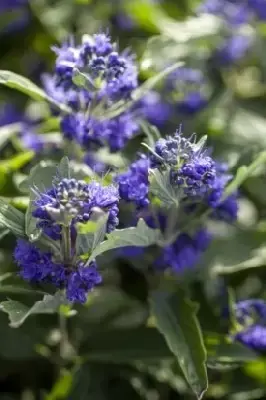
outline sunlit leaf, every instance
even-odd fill
[[[10,71],[0,70],[0,84],[4,85],[22,92],[29,96],[35,100],[40,101],[46,101],[50,103],[54,106],[58,108],[63,112],[70,112],[69,108],[65,105],[57,102],[57,101],[50,97],[40,88],[32,82],[29,79]]]
[[[199,399],[201,399],[207,389],[208,385],[206,366],[206,351],[204,346],[203,339],[199,324],[196,317],[196,308],[185,296],[180,289],[175,295],[162,292],[154,292],[151,296],[151,309],[156,321],[156,325],[168,344],[169,348],[175,356],[189,384]]]

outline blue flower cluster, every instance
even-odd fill
[[[65,265],[62,263],[59,264],[53,261],[52,253],[48,252],[43,252],[33,245],[33,244],[23,240],[18,240],[14,255],[15,260],[21,269],[20,273],[23,278],[24,279],[32,283],[50,283],[61,289],[66,289],[66,297],[71,302],[85,303],[86,301],[88,292],[92,290],[97,285],[101,283],[102,279],[94,262],[88,266],[84,266],[83,262],[78,262],[77,265]]]
[[[162,138],[155,144],[154,153],[150,155],[151,161],[151,168],[157,168],[162,169],[165,167],[170,167],[170,181],[171,185],[183,190],[184,196],[192,197],[197,196],[201,197],[207,193],[212,188],[216,178],[216,174],[215,163],[211,157],[195,142],[195,135],[190,139],[186,139],[178,132],[174,137]]]
[[[192,236],[186,233],[181,233],[173,243],[165,247],[161,250],[161,254],[155,262],[155,268],[160,270],[164,270],[169,268],[175,273],[181,273],[188,269],[190,269],[198,263],[200,258],[203,253],[208,247],[211,241],[212,237],[210,233],[205,229],[201,229]]]
[[[168,230],[167,225],[169,221],[163,210],[151,212],[152,203],[149,193],[150,188],[149,173],[156,169],[169,172],[169,183],[176,189],[179,203],[183,214],[189,218],[197,207],[207,207],[211,209],[210,218],[231,222],[236,219],[238,209],[236,193],[224,198],[225,187],[232,177],[228,172],[228,166],[214,161],[208,150],[204,148],[204,140],[197,142],[194,134],[188,139],[184,137],[180,129],[173,137],[161,138],[155,144],[149,156],[140,155],[138,160],[132,163],[126,172],[119,174],[116,178],[119,185],[119,192],[122,199],[135,205],[150,227],[160,229],[163,233]],[[162,248],[159,256],[154,265],[157,268],[162,270],[169,268],[175,272],[180,272],[195,265],[211,241],[211,235],[204,227],[200,227],[193,233],[181,232],[174,241]],[[178,229],[178,218],[174,229]]]
[[[169,120],[172,110],[170,104],[169,104],[162,100],[161,96],[158,92],[150,91],[138,102],[137,106],[137,110],[140,115],[152,124],[160,128],[164,125],[167,120]]]
[[[98,165],[95,154],[99,149],[104,147],[113,153],[123,149],[130,139],[137,135],[140,129],[140,122],[144,119],[155,125],[160,126],[165,123],[170,114],[170,107],[163,101],[158,93],[150,91],[139,101],[127,107],[115,116],[106,116],[110,109],[130,99],[133,91],[138,87],[138,71],[134,61],[134,57],[127,51],[119,53],[116,43],[112,43],[110,37],[104,33],[99,33],[91,36],[85,34],[80,45],[75,45],[74,40],[70,39],[60,47],[54,47],[56,58],[54,76],[47,74],[43,75],[43,85],[48,95],[57,101],[71,107],[71,113],[61,115],[60,123],[63,136],[67,141],[76,143],[85,154],[85,158],[93,170],[100,173],[104,168]],[[54,108],[53,113],[59,113]]]
[[[23,6],[27,4],[28,2],[28,0],[7,0],[9,1],[5,1],[1,2],[0,6],[0,10],[5,10],[14,8]]]
[[[49,190],[45,193],[40,193],[34,204],[36,208],[33,212],[33,216],[39,220],[37,226],[43,229],[46,234],[55,240],[60,239],[61,225],[68,226],[74,226],[78,222],[84,223],[90,220],[97,215],[101,216],[105,213],[108,213],[107,228],[107,232],[111,232],[117,226],[118,222],[117,213],[118,215],[118,200],[119,198],[117,189],[113,185],[103,187],[97,182],[86,183],[85,181],[70,179],[64,179],[56,184]]]
[[[216,178],[213,184],[211,192],[206,196],[206,202],[209,207],[213,210],[211,216],[215,219],[219,220],[223,220],[229,222],[236,220],[238,211],[238,203],[237,201],[238,197],[238,193],[236,192],[227,197],[223,201],[223,197],[226,186],[232,178],[232,175],[228,173],[228,165],[225,163],[221,163],[215,162],[216,170]]]
[[[244,24],[249,23],[256,19],[264,21],[266,17],[265,4],[263,0],[239,0],[235,1],[231,0],[205,0],[198,10],[201,13],[213,14],[223,19],[226,24],[227,30],[227,36],[220,43],[215,53],[215,57],[221,65],[228,66],[242,59],[250,49],[252,45],[252,38],[248,33],[244,33],[241,28]]]
[[[85,117],[83,113],[80,112],[75,114],[69,114],[62,118],[61,124],[61,128],[66,139],[75,141],[77,143],[88,151],[92,151],[105,146],[109,147],[112,152],[116,152],[124,147],[128,140],[132,138],[139,128],[138,124],[134,119],[132,114],[128,112],[122,114],[117,118],[100,121],[92,117]]]
[[[133,90],[137,87],[137,71],[131,57],[127,54],[119,54],[116,45],[112,43],[110,37],[103,33],[91,35],[83,35],[81,46],[75,46],[73,42],[63,44],[61,48],[53,47],[57,56],[55,70],[55,80],[56,86],[62,87],[66,90],[72,88],[76,89],[76,85],[73,81],[75,74],[78,70],[84,71],[91,83],[91,89],[99,90],[99,96],[114,100],[120,99],[129,96]]]
[[[129,168],[126,172],[120,174],[115,178],[119,185],[119,193],[121,198],[127,202],[132,202],[139,208],[145,208],[149,203],[148,195],[149,189],[148,171],[150,163],[148,158],[142,154],[139,159],[131,164]]]
[[[204,149],[204,142],[198,142],[197,144],[195,135],[188,139],[183,137],[180,128],[174,136],[160,139],[156,142],[149,157],[142,155],[138,160],[131,164],[127,171],[118,175],[116,179],[119,184],[120,197],[127,202],[133,202],[139,208],[148,206],[149,202],[148,196],[149,192],[149,170],[157,169],[162,170],[169,170],[170,184],[178,190],[180,199],[187,200],[193,203],[196,200],[204,201],[207,205],[213,209],[212,217],[229,221],[235,220],[237,213],[237,194],[235,193],[223,200],[224,189],[232,177],[228,172],[228,167],[226,164],[216,163],[209,154],[208,149]]]
[[[29,282],[50,283],[61,289],[66,289],[66,296],[69,301],[85,303],[88,293],[96,285],[101,283],[101,277],[97,270],[95,262],[88,264],[80,258],[79,250],[76,243],[77,234],[76,223],[97,222],[102,216],[107,216],[106,233],[114,230],[118,223],[118,202],[119,198],[117,189],[113,186],[102,186],[96,182],[87,183],[79,180],[65,178],[60,181],[55,180],[52,188],[44,193],[40,193],[33,189],[37,196],[32,214],[37,220],[36,225],[48,236],[54,240],[60,240],[60,250],[56,254],[39,250],[35,245],[24,240],[18,240],[14,256],[21,269],[21,276]]]
[[[167,97],[171,96],[170,97],[171,101],[179,112],[186,114],[192,114],[199,111],[206,106],[207,102],[207,83],[205,78],[201,70],[197,69],[184,67],[181,67],[169,75],[166,81],[166,85]]]
[[[200,6],[199,10],[202,12],[213,14],[220,16],[233,25],[237,25],[242,24],[251,20],[254,18],[257,18],[262,21],[266,19],[265,2],[262,0],[205,0],[205,2]]]
[[[119,101],[130,99],[132,92],[138,87],[138,72],[132,55],[127,51],[119,53],[116,43],[112,43],[110,37],[104,33],[100,33],[90,36],[84,34],[81,45],[75,45],[72,39],[65,43],[60,48],[54,47],[56,57],[54,76],[44,75],[43,80],[44,86],[48,94],[58,101],[64,102],[74,110],[69,115],[63,115],[61,121],[61,127],[64,137],[68,140],[76,142],[83,149],[89,153],[105,146],[112,152],[122,149],[129,140],[137,133],[139,126],[136,115],[142,116],[141,112],[132,108],[126,110],[118,116],[104,119],[105,113],[109,108]],[[95,113],[96,108],[102,110],[100,119]],[[83,82],[81,86],[77,81],[82,76]]]
[[[236,303],[235,308],[235,313],[238,325],[238,332],[234,336],[234,338],[242,343],[247,346],[259,352],[266,353],[266,303],[264,300],[256,299],[250,299],[252,300],[247,300]]]

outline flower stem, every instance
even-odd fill
[[[66,317],[63,313],[59,311],[59,320],[60,338],[60,355],[61,359],[64,359],[65,357],[65,353],[66,345],[68,342],[67,324]]]
[[[62,240],[61,245],[62,243],[62,248],[63,258],[66,265],[70,264],[72,260],[72,255],[71,236],[71,231],[70,226],[63,226],[62,231]]]

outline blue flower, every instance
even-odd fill
[[[1,12],[3,10],[7,10],[23,6],[27,5],[28,1],[28,0],[6,0],[2,1],[1,0],[0,8]]]
[[[45,143],[42,137],[34,132],[28,127],[23,127],[23,129],[21,133],[21,141],[23,145],[26,149],[33,150],[34,152],[39,153],[44,150],[45,146]]]
[[[118,223],[117,213],[118,215],[118,201],[119,197],[117,189],[111,185],[105,187],[96,182],[87,183],[84,181],[72,179],[64,179],[58,183],[55,183],[53,188],[44,193],[40,193],[34,204],[36,208],[33,212],[33,216],[39,219],[37,226],[41,228],[47,228],[51,230],[54,240],[58,230],[58,226],[64,225],[71,226],[78,222],[86,222],[90,220],[99,209],[104,213],[108,213],[107,232],[113,231]],[[45,229],[45,233],[49,235],[48,230]]]
[[[149,160],[145,156],[141,156],[136,162],[132,163],[127,171],[118,175],[116,178],[119,186],[119,193],[121,198],[127,202],[133,202],[139,208],[147,207],[149,203],[148,195],[149,189],[148,172],[149,164]]]
[[[197,69],[181,67],[169,75],[166,82],[167,96],[170,97],[172,103],[177,105],[178,110],[186,114],[191,114],[201,110],[207,103],[207,98],[205,92],[205,88],[207,84],[206,80],[201,70]]]
[[[237,340],[248,347],[257,351],[265,353],[266,349],[266,326],[262,325],[254,325],[247,328],[243,331],[238,333],[235,335],[235,339]]]
[[[266,13],[265,2],[262,0],[248,0],[248,3],[250,7],[254,12],[256,16],[259,20],[264,21],[266,20]]]
[[[195,143],[195,136],[193,136],[189,139],[184,138],[179,130],[174,137],[161,138],[155,143],[154,153],[150,155],[151,163],[151,168],[157,168],[161,169],[170,168],[170,183],[175,187],[183,191],[183,197],[201,197],[210,191],[212,188],[216,178],[216,170],[214,160],[209,156],[207,151],[203,149],[203,145]]]
[[[61,121],[61,127],[64,137],[69,140],[72,140],[79,144],[85,151],[89,151],[97,149],[101,147],[108,146],[111,152],[115,152],[123,148],[128,141],[138,132],[139,126],[134,116],[131,112],[125,112],[117,117],[100,121],[94,118],[85,116],[85,114],[81,112],[77,113],[74,113],[64,116]]]
[[[226,66],[230,65],[242,59],[247,53],[251,46],[251,38],[245,35],[241,34],[235,34],[237,35],[232,35],[229,39],[225,39],[222,45],[217,49],[215,53],[215,57],[221,65]]]
[[[61,122],[61,129],[65,138],[75,142],[86,152],[90,152],[106,146],[113,152],[121,150],[131,138],[135,136],[139,129],[139,115],[143,115],[140,109],[136,111],[133,106],[113,118],[104,118],[106,113],[116,102],[131,98],[131,94],[138,87],[138,71],[134,61],[134,57],[127,51],[119,53],[116,43],[112,43],[110,37],[104,33],[91,35],[84,35],[80,45],[75,45],[72,38],[59,48],[55,47],[54,50],[57,56],[54,76],[44,75],[43,82],[47,93],[53,98],[70,106],[72,110],[71,114],[62,115]],[[79,86],[74,79],[78,71],[82,72],[86,84]]]
[[[2,126],[14,123],[19,122],[23,120],[23,116],[12,104],[8,103],[6,103],[1,107],[0,116],[0,126]]]
[[[89,292],[102,281],[101,275],[98,273],[96,265],[94,262],[87,266],[85,266],[83,262],[78,261],[76,265],[66,265],[54,262],[53,259],[52,253],[42,251],[32,244],[24,240],[18,240],[14,253],[15,260],[21,269],[20,274],[25,280],[31,283],[48,283],[52,284],[57,288],[66,289],[66,298],[71,302],[84,303]]]
[[[49,96],[55,100],[60,103],[69,105],[73,110],[78,111],[84,107],[84,104],[87,108],[91,99],[90,94],[86,91],[82,90],[78,91],[76,88],[72,88],[66,90],[60,86],[57,86],[55,76],[48,74],[43,74],[41,78],[43,86],[46,92]],[[58,109],[52,106],[51,107],[54,114],[58,114]]]
[[[103,33],[91,35],[83,35],[82,42],[79,46],[75,46],[74,41],[70,40],[59,48],[55,47],[53,48],[57,56],[55,70],[55,79],[56,85],[68,90],[72,88],[78,89],[72,80],[77,70],[83,70],[91,84],[91,91],[98,91],[101,98],[106,96],[112,100],[116,100],[130,96],[131,92],[138,86],[137,75],[137,70],[133,62],[132,57],[125,53],[119,54],[115,43],[111,43],[110,37]]]
[[[52,280],[57,282],[57,286],[63,284],[65,279],[64,274],[62,276],[62,271],[63,267],[61,264],[55,265],[52,260],[52,254],[49,252],[43,252],[41,251],[31,243],[24,240],[18,240],[17,245],[14,252],[14,257],[21,269],[20,273],[22,277],[26,280],[30,282],[42,282],[46,283],[51,281],[51,276],[53,276]]]
[[[81,262],[78,266],[76,271],[71,274],[68,280],[67,284],[66,295],[68,300],[72,302],[85,303],[87,299],[87,295],[94,287],[102,282],[102,278],[98,271],[95,263],[91,263],[87,268]]]
[[[250,299],[252,300],[247,300],[236,303],[235,307],[235,315],[239,326],[237,327],[238,331],[234,336],[235,340],[239,341],[245,345],[259,352],[266,352],[266,303],[264,300],[256,299]]]
[[[220,163],[216,162],[216,169],[217,173],[216,178],[211,191],[206,198],[207,205],[213,209],[211,216],[212,218],[229,222],[236,220],[238,211],[238,194],[239,193],[235,192],[229,196],[224,200],[222,200],[226,186],[233,177],[228,173],[228,166],[224,163]]]
[[[266,19],[265,2],[262,0],[205,0],[198,10],[199,13],[207,13],[216,15],[222,18],[230,24],[235,25],[240,25],[247,22],[250,22],[254,17],[262,21]]]
[[[30,19],[30,15],[27,7],[28,3],[28,0],[2,0],[0,3],[0,9],[1,15],[2,17],[2,13],[7,12],[11,14],[13,11],[15,19],[11,17],[11,21],[9,22],[8,23],[9,17],[8,15],[7,17],[7,25],[4,25],[4,27],[1,31],[0,33],[2,33],[7,34],[16,32],[25,28],[28,24]],[[15,14],[18,13],[17,15]]]
[[[198,10],[199,13],[206,13],[216,15],[222,18],[230,24],[234,25],[240,25],[249,21],[252,16],[251,9],[248,5],[246,1],[240,0],[235,1],[229,0],[205,0]]]
[[[200,261],[200,257],[207,248],[211,240],[211,236],[204,228],[192,235],[192,236],[186,233],[181,233],[177,238],[172,244],[165,247],[161,250],[161,254],[155,263],[155,268],[164,270],[171,269],[175,273],[181,273],[188,269],[192,268]]]
[[[170,105],[162,100],[160,94],[154,91],[151,91],[142,98],[137,106],[141,115],[146,119],[153,125],[160,127],[166,123],[170,117],[171,109]]]

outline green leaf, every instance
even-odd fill
[[[34,208],[34,200],[36,199],[36,195],[35,193],[31,191],[30,194],[30,201],[26,211],[25,218],[25,230],[26,234],[32,242],[33,242],[39,239],[42,233],[42,230],[36,226],[37,224],[37,219],[32,215]]]
[[[45,400],[49,400],[68,399],[68,393],[69,393],[73,383],[73,375],[70,371],[64,370],[63,370],[53,386],[51,391],[45,398]]]
[[[88,76],[80,71],[79,69],[75,69],[74,74],[72,78],[73,83],[76,85],[76,86],[85,88],[87,84],[88,80]]]
[[[48,161],[42,161],[31,169],[30,174],[25,180],[20,183],[19,188],[22,192],[28,193],[33,186],[41,191],[52,188],[52,183],[57,171],[57,167],[55,163]]]
[[[157,327],[165,339],[170,349],[175,356],[190,386],[200,400],[207,389],[208,385],[206,366],[206,352],[199,324],[196,317],[196,308],[194,304],[189,301],[181,290],[176,295],[163,292],[153,292],[150,299],[151,306],[151,310],[156,320]]]
[[[25,237],[25,221],[24,214],[9,204],[8,204],[1,199],[0,200],[0,225],[5,227],[10,230],[13,234],[19,237]]]
[[[77,227],[78,234],[77,239],[77,244],[78,254],[86,254],[91,252],[99,246],[103,241],[105,237],[106,233],[106,226],[108,218],[108,214],[100,217],[99,221],[89,221],[85,224],[78,224]]]
[[[10,231],[9,229],[4,227],[0,227],[0,240],[2,240]]]
[[[95,113],[96,117],[104,120],[113,118],[118,116],[125,111],[130,108],[137,102],[143,98],[146,94],[171,73],[184,64],[184,63],[179,61],[179,62],[167,67],[162,71],[153,76],[147,80],[137,89],[132,93],[132,100],[125,102],[120,102],[116,103],[113,107],[110,107],[108,111],[104,111],[99,107],[99,113]]]
[[[165,66],[173,63],[185,57],[189,54],[194,50],[196,46],[192,46],[185,43],[178,43],[173,39],[163,35],[157,35],[152,37],[148,40],[146,48],[141,60],[141,66],[144,71],[149,68],[153,68],[156,70],[162,70]]]
[[[147,121],[143,121],[139,123],[143,131],[147,137],[148,141],[148,146],[151,148],[153,148],[155,144],[160,138],[161,136],[159,131],[156,127],[152,125],[148,122]]]
[[[27,208],[29,204],[29,198],[26,196],[18,196],[10,198],[9,197],[10,203],[10,204],[14,206],[16,208],[22,211],[25,211]],[[6,200],[8,199],[6,198],[5,198]]]
[[[130,326],[130,329],[109,329],[109,325],[106,330],[97,331],[96,333],[91,332],[82,342],[80,354],[84,354],[84,360],[107,363],[109,362],[117,364],[128,363],[135,363],[136,361],[149,362],[170,359],[174,360],[174,356],[167,345],[163,336],[154,328]],[[238,343],[232,342],[226,339],[223,335],[207,331],[204,335],[204,340],[208,355],[208,362],[213,365],[218,364],[225,366],[229,364],[248,362],[258,359],[254,352]],[[98,307],[94,308],[92,304],[93,309],[91,314],[95,311],[93,319],[89,317],[88,322],[93,324],[95,323]],[[82,318],[86,318],[86,312]]]
[[[58,168],[58,174],[61,176],[59,177],[63,179],[65,178],[70,179],[70,166],[68,157],[63,157],[60,162]]]
[[[17,133],[20,132],[21,128],[21,124],[19,123],[15,123],[11,124],[3,126],[0,127],[0,149],[4,147],[9,140]]]
[[[50,103],[58,108],[63,112],[67,113],[72,111],[67,106],[58,102],[52,98],[47,95],[44,91],[28,79],[20,75],[10,71],[4,70],[0,70],[0,83],[8,87],[15,89],[24,93],[29,96],[35,100],[40,101],[46,101]]]
[[[153,328],[134,328],[130,329],[117,329],[98,332],[94,335],[90,335],[82,345],[80,354],[84,354],[84,358],[88,361],[119,363],[130,363],[139,360],[152,360],[171,357],[171,353],[168,348],[164,340],[158,331]]]
[[[104,369],[97,365],[91,365],[85,364],[80,366],[79,370],[75,373],[72,387],[68,395],[67,400],[85,400],[89,399],[98,400],[105,400],[109,399],[109,396],[105,395],[105,389],[104,385],[105,377],[105,373]]]
[[[150,170],[150,192],[160,199],[165,207],[169,207],[174,205],[178,208],[179,201],[179,197],[178,188],[176,191],[170,183],[169,170],[161,172],[157,169],[154,170]]]
[[[179,61],[170,66],[167,67],[162,71],[158,73],[144,82],[140,87],[133,92],[132,97],[134,102],[140,101],[139,100],[159,83],[165,79],[166,77],[177,69],[183,66],[184,64],[183,62]]]
[[[1,359],[6,359],[10,362],[11,361],[20,361],[25,362],[25,360],[32,359],[37,356],[34,348],[37,343],[43,340],[45,335],[42,334],[42,330],[34,320],[30,320],[25,323],[20,329],[13,329],[8,326],[6,315],[0,313],[0,355]]]
[[[137,226],[119,230],[119,229],[115,230],[107,235],[107,240],[98,245],[92,253],[90,257],[88,262],[92,261],[99,255],[109,250],[129,246],[134,246],[147,247],[157,243],[161,238],[161,232],[156,229],[152,229],[148,227],[143,219],[139,219]]]
[[[158,5],[153,2],[142,0],[132,0],[129,2],[122,3],[128,15],[130,15],[136,23],[141,25],[144,28],[154,32],[158,32],[156,21],[159,19],[164,18],[164,13]]]
[[[36,154],[32,151],[26,151],[8,159],[0,162],[0,168],[4,168],[8,171],[16,171],[20,169],[30,162],[33,158],[35,155]]]
[[[13,285],[0,284],[0,293],[3,294],[13,294],[28,295],[35,296],[40,295],[44,295],[45,293],[46,292],[38,291],[26,287],[22,287]]]
[[[233,193],[241,186],[244,181],[248,178],[260,167],[264,164],[266,164],[266,151],[262,151],[264,152],[259,153],[256,158],[255,161],[248,166],[241,166],[237,171],[235,178],[230,182],[226,188],[224,195],[224,199],[231,195]]]
[[[247,148],[247,146],[257,146],[261,148],[265,148],[266,144],[266,119],[259,114],[240,107],[236,107],[234,114],[230,118],[229,132],[225,139],[228,144],[237,146]],[[231,105],[227,105],[227,109],[228,107]],[[249,133],[252,132],[252,135]]]
[[[103,326],[104,329],[127,328],[134,328],[145,323],[148,317],[148,309],[146,305],[136,299],[129,296],[123,291],[113,287],[99,287],[91,293],[85,307],[79,312],[78,316],[84,333],[88,331],[93,332],[95,328],[97,331],[102,329]]]
[[[254,361],[257,359],[257,354],[247,347],[237,342],[232,342],[232,340],[226,338],[226,336],[220,334],[209,332],[204,332],[204,341],[206,348],[208,356],[208,364],[213,365],[226,366],[232,364],[236,364]]]
[[[207,14],[201,14],[201,15],[194,17],[187,18],[185,21],[179,22],[169,18],[165,18],[157,21],[157,25],[160,30],[162,34],[174,40],[178,43],[186,43],[197,40],[211,38],[209,39],[213,40],[214,35],[219,35],[222,28],[222,24],[221,20],[217,17],[213,15]]]
[[[266,247],[264,246],[263,246],[259,248],[252,251],[251,257],[241,262],[237,263],[233,265],[223,265],[219,264],[215,266],[212,270],[212,274],[228,275],[236,273],[243,272],[250,269],[265,267],[266,261]]]
[[[71,160],[70,163],[70,171],[71,177],[74,177],[75,179],[82,180],[89,178],[94,178],[95,176],[95,174],[92,169],[88,166],[82,163],[79,163],[73,160]]]
[[[37,301],[32,307],[29,307],[20,302],[11,300],[5,301],[0,304],[0,309],[8,314],[10,322],[10,326],[13,328],[17,328],[21,326],[30,315],[39,314],[51,314],[57,312],[61,304],[64,304],[65,300],[63,295],[59,291],[53,296],[48,294],[44,296],[41,301]]]

